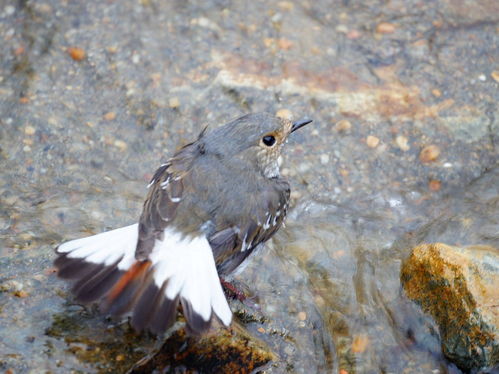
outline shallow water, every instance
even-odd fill
[[[155,168],[181,144],[193,139],[206,123],[215,126],[251,110],[314,118],[313,128],[294,134],[287,147],[283,172],[293,187],[293,205],[286,226],[236,280],[259,304],[262,311],[248,310],[235,301],[232,306],[253,335],[267,342],[280,358],[265,370],[272,373],[346,372],[351,373],[460,373],[441,353],[438,331],[432,321],[404,296],[399,280],[400,263],[421,242],[441,241],[450,244],[489,244],[499,247],[498,90],[498,59],[497,4],[493,0],[469,3],[367,0],[360,3],[346,1],[231,3],[213,0],[199,4],[188,2],[132,1],[79,3],[50,0],[42,2],[0,2],[0,223],[0,368],[14,373],[123,372],[162,343],[150,336],[135,336],[125,321],[112,321],[100,315],[96,309],[72,304],[68,285],[54,276],[52,248],[62,241],[133,223],[140,213],[146,185]],[[82,47],[87,57],[78,62],[66,52],[69,46]],[[422,161],[421,149],[435,144],[441,153]]]

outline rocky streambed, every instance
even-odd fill
[[[499,123],[498,6],[496,1],[335,1],[203,2],[135,0],[117,2],[44,0],[36,1],[0,2],[0,347],[0,370],[9,373],[107,373],[148,372],[154,367],[167,372],[221,372],[248,371],[260,366],[267,373],[429,373],[494,372],[497,361],[497,252],[499,245],[499,176],[498,159]],[[197,342],[184,336],[181,316],[171,336],[161,338],[133,333],[126,320],[110,320],[93,307],[74,304],[67,284],[55,278],[53,248],[62,241],[136,222],[151,174],[180,145],[190,141],[207,125],[214,127],[245,113],[259,111],[295,118],[311,117],[315,122],[308,132],[297,133],[287,146],[282,172],[292,184],[292,205],[286,226],[235,281],[260,308],[249,308],[237,301],[230,303],[237,320],[233,329]]]

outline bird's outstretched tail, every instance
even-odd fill
[[[193,237],[180,234],[173,228],[166,228],[162,240],[156,240],[154,247],[148,258],[144,260],[136,260],[135,252],[138,235],[138,224],[128,226],[85,238],[66,242],[55,249],[59,256],[55,262],[59,277],[76,280],[73,290],[77,301],[87,303],[100,300],[102,309],[116,316],[132,311],[132,326],[139,331],[146,329],[157,334],[162,333],[174,322],[178,304],[181,304],[189,329],[194,333],[201,333],[209,328],[212,318],[218,318],[226,327],[230,324],[232,315],[220,283],[210,245],[204,236]]]

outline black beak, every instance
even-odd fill
[[[293,123],[292,127],[291,132],[293,132],[312,122],[312,120],[308,119],[304,119],[306,120],[301,120]]]

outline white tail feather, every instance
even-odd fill
[[[123,257],[117,266],[121,270],[126,270],[131,267],[135,259],[134,257],[138,236],[138,223],[132,225],[109,231],[92,236],[67,242],[59,246],[57,250],[58,253],[68,253],[68,258],[81,258],[88,262],[109,266],[115,262],[121,257]]]
[[[191,304],[193,310],[206,321],[210,320],[213,311],[226,326],[230,325],[232,314],[221,286],[211,248],[207,239],[203,236],[194,237],[185,236],[171,228],[166,228],[163,241],[157,240],[149,259],[152,263],[154,282],[160,289],[166,281],[165,296],[172,301],[178,296]],[[119,270],[128,270],[135,262],[135,253],[138,236],[138,224],[128,226],[88,237],[67,242],[59,246],[57,250],[58,253],[67,253],[69,258],[81,258],[88,262],[110,266],[122,257],[118,265]]]

